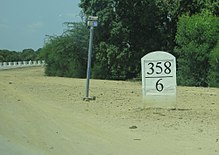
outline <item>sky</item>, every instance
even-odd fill
[[[24,49],[32,48],[32,49],[36,50],[43,47],[46,35],[61,35],[66,27],[63,23],[66,22],[80,22],[81,20],[79,15],[81,10],[78,5],[81,0],[0,0],[0,49],[6,49],[12,51],[21,51]]]

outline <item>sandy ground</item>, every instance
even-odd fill
[[[211,88],[177,87],[177,102],[174,108],[155,108],[142,105],[141,82],[136,82],[91,80],[90,92],[91,96],[96,96],[96,100],[87,102],[82,100],[85,95],[85,79],[78,79],[54,77],[46,77],[42,67],[29,68],[0,71],[0,155],[177,155],[219,155],[219,89]]]

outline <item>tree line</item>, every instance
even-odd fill
[[[219,1],[215,0],[146,0],[91,0],[81,0],[80,5],[84,19],[81,23],[66,23],[67,29],[61,36],[49,36],[45,44],[40,53],[41,56],[45,58],[47,64],[46,69],[46,74],[53,76],[85,77],[86,73],[87,54],[89,34],[89,30],[86,25],[86,17],[90,15],[98,16],[98,27],[95,28],[93,61],[92,66],[92,77],[102,79],[130,79],[140,77],[141,72],[140,67],[140,59],[146,54],[153,51],[161,50],[169,52],[177,57],[177,76],[178,84],[182,85],[197,86],[219,86]]]
[[[0,62],[11,62],[20,61],[39,60],[41,59],[39,55],[41,48],[40,48],[36,51],[35,51],[32,49],[25,49],[20,52],[7,50],[5,49],[0,50]]]

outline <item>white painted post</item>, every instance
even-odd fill
[[[27,61],[23,61],[23,65],[26,66],[27,65]]]
[[[7,62],[3,62],[3,67],[7,67]]]
[[[176,101],[176,62],[175,58],[172,54],[162,51],[155,51],[157,52],[152,52],[146,55],[141,59],[142,75],[142,82],[143,96],[144,102],[146,105],[158,107],[162,107],[173,106],[173,105]]]

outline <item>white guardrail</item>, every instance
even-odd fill
[[[40,66],[41,66],[45,65],[45,61],[43,60],[33,61],[29,60],[31,61],[26,61],[10,62],[0,62],[0,70],[7,69],[17,68],[24,67]]]

